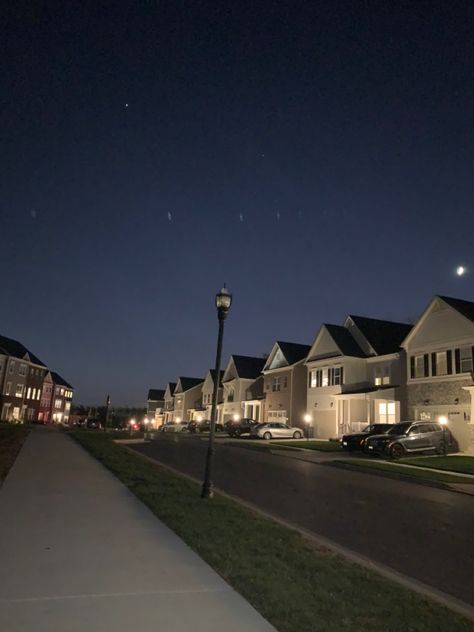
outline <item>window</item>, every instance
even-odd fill
[[[22,364],[21,363],[19,370],[19,374],[20,376],[24,376],[26,375],[26,371],[27,369],[26,365]]]
[[[378,386],[390,384],[390,367],[387,365],[383,366],[379,366],[375,367],[375,372],[374,385]]]
[[[61,396],[65,395],[64,394],[64,390],[62,387],[60,391]]]
[[[336,367],[332,370],[333,372],[333,385],[340,385],[342,382],[342,367]]]
[[[437,352],[435,355],[435,362],[436,372],[433,372],[433,374],[440,375],[445,375],[448,373],[447,360],[447,352],[446,351],[442,352]]]
[[[315,388],[317,385],[317,373],[319,373],[315,370],[311,370],[309,374],[309,387],[311,388]]]
[[[338,367],[328,368],[311,371],[310,376],[310,387],[322,387],[339,385],[343,384],[343,367]]]
[[[229,389],[227,396],[227,402],[233,402],[234,400],[234,389],[232,388],[233,389]]]
[[[280,377],[274,377],[272,381],[272,391],[280,391]]]
[[[287,388],[287,376],[284,376],[283,379],[283,388]]]
[[[39,388],[37,391],[36,399],[39,400],[41,395],[41,392]]]
[[[459,370],[456,372],[467,373],[473,371],[473,352],[470,347],[467,347],[456,350],[459,354]]]
[[[15,365],[15,363],[16,362],[12,361],[9,366],[9,374],[13,374]]]
[[[16,397],[23,397],[23,385],[21,384],[17,384],[15,394]]]
[[[55,402],[55,408],[56,408],[60,409],[62,406],[62,400],[60,399],[56,399]]]
[[[32,388],[28,387],[26,398],[29,399],[30,399],[31,395],[31,389]]]
[[[329,373],[328,369],[323,369],[322,372],[321,386],[323,387],[327,387],[329,384]]]
[[[10,395],[11,389],[11,382],[7,382],[6,385],[5,391],[5,395]]]
[[[410,374],[411,378],[421,378],[429,376],[429,358],[428,354],[423,354],[425,355],[413,356],[410,359]]]
[[[379,402],[379,423],[389,423],[393,424],[396,423],[396,407],[395,402]]]

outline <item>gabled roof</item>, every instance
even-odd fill
[[[348,315],[372,347],[377,355],[382,355],[394,353],[400,350],[401,344],[411,330],[413,326],[412,324],[402,323],[352,315]]]
[[[231,355],[239,378],[254,379],[260,375],[266,362],[266,358],[260,358],[237,355]]]
[[[438,295],[438,297],[448,304],[462,315],[474,323],[474,302],[443,296]]]
[[[37,365],[42,366],[46,366],[42,361],[28,350],[24,345],[17,341],[0,335],[0,350],[9,355],[19,359],[23,359]]]
[[[56,385],[63,386],[69,389],[73,389],[74,387],[72,386],[57,373],[52,371],[51,372],[51,376],[54,384]]]
[[[295,364],[306,357],[311,349],[311,345],[307,345],[296,343],[287,342],[281,341],[276,341],[289,365]]]
[[[166,390],[169,390],[171,396],[173,396],[176,388],[177,384],[172,382],[169,382],[165,390],[166,393]]]
[[[213,381],[215,381],[216,370],[214,369],[210,369],[209,371],[211,375]],[[222,379],[224,374],[224,370],[220,370],[220,374],[219,385],[222,383]]]
[[[151,401],[162,401],[164,398],[165,391],[160,389],[150,389],[148,392],[148,400]]]
[[[356,357],[366,357],[366,355],[360,347],[348,329],[343,326],[328,324],[324,324],[325,327],[341,352],[342,355]]]
[[[203,378],[183,377],[179,377],[178,383],[180,384],[182,391],[183,392],[184,392],[202,383],[204,380]]]

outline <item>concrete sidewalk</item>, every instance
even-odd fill
[[[123,632],[133,630],[144,632],[214,632],[269,632],[275,629],[142,504],[110,473],[67,436],[57,431],[38,428],[30,434],[0,492],[0,630],[7,632]]]

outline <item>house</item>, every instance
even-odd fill
[[[207,373],[202,386],[202,419],[212,420],[211,419],[212,399],[213,395],[215,379],[216,374],[215,369],[210,369]],[[221,369],[219,379],[219,383],[217,397],[217,405],[221,404],[223,400],[223,394],[222,379],[225,372]]]
[[[49,423],[52,422],[51,414],[52,402],[53,391],[54,387],[51,372],[47,371],[43,381],[42,391],[41,392],[40,405],[38,415],[38,421],[45,423]]]
[[[305,362],[308,371],[307,394],[307,414],[311,419],[315,436],[322,438],[333,438],[352,431],[358,431],[367,423],[395,423],[406,417],[406,368],[405,353],[401,346],[413,325],[371,318],[349,315],[342,325],[322,324]]]
[[[260,375],[252,382],[246,391],[245,395],[246,399],[242,402],[243,410],[242,418],[253,419],[256,421],[261,422],[265,419],[265,400],[266,398],[264,388],[264,379],[262,375]]]
[[[53,387],[53,394],[51,404],[51,420],[56,423],[61,423],[68,424],[70,412],[72,397],[73,399],[73,387],[56,372],[51,372],[51,376]]]
[[[0,372],[0,419],[4,421],[33,421],[37,419],[39,408],[43,379],[47,369],[43,362],[27,349],[22,343],[4,336],[0,336],[0,361],[2,368]]]
[[[164,402],[165,390],[159,389],[151,389],[148,391],[147,402],[147,417],[155,423],[161,425],[163,416]]]
[[[250,387],[261,374],[267,358],[262,358],[237,355],[231,355],[228,362],[222,379],[223,389],[223,400],[218,409],[218,421],[224,423],[230,419],[243,417],[245,412],[245,403],[251,401],[247,399],[247,391]],[[258,410],[253,411],[253,418],[255,419],[257,414],[261,420],[262,399],[258,404]]]
[[[407,396],[408,418],[412,420],[430,420],[435,421],[442,417],[446,418],[450,429],[458,441],[460,449],[466,449],[474,440],[474,302],[442,296],[435,296],[417,321],[415,325],[402,344],[406,352],[407,380]]]
[[[174,406],[173,421],[179,423],[183,421],[189,421],[194,418],[194,411],[201,410],[202,404],[202,390],[203,378],[183,377],[179,377],[174,393]]]
[[[176,383],[172,382],[167,384],[164,395],[164,405],[163,418],[162,423],[165,424],[169,423],[173,421],[174,407],[174,392],[176,388]]]
[[[265,420],[269,422],[278,421],[302,427],[306,410],[306,398],[307,392],[306,381],[307,369],[304,363],[311,347],[307,345],[280,341],[276,341],[263,369],[264,379],[263,387],[266,399],[265,404]]]

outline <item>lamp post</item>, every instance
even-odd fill
[[[311,415],[305,413],[304,418],[306,434],[307,441],[309,441],[309,426],[312,420],[312,419]]]
[[[105,433],[107,431],[107,427],[109,414],[110,402],[111,402],[110,395],[107,395],[106,402],[105,418],[104,423],[104,429]]]
[[[219,324],[215,368],[211,415],[209,442],[206,458],[204,478],[201,495],[202,498],[213,498],[212,480],[214,453],[214,440],[217,405],[217,400],[220,378],[220,371],[224,326],[224,322],[226,318],[232,302],[232,296],[228,291],[224,285],[223,289],[216,295],[215,302]]]
[[[439,418],[439,422],[442,426],[443,432],[443,452],[444,456],[447,456],[447,426],[448,420],[446,416],[442,416],[440,417]]]

